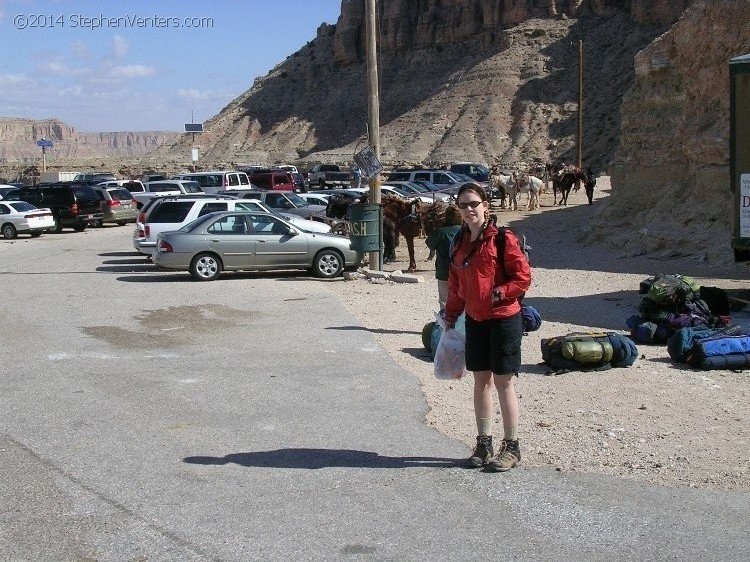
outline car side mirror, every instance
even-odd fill
[[[290,227],[288,230],[289,237],[290,236],[296,236],[300,234],[300,231],[294,228]]]

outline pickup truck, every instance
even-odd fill
[[[170,195],[189,194],[203,193],[202,189],[198,183],[194,181],[182,180],[163,180],[161,181],[152,181],[143,184],[145,190],[141,192],[131,192],[136,201],[136,205],[139,210],[153,198]]]
[[[311,187],[317,186],[322,189],[335,186],[342,187],[349,187],[351,182],[351,175],[349,171],[343,170],[337,165],[329,164],[319,164],[310,169],[308,173],[308,185]]]

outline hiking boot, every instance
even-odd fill
[[[517,440],[513,441],[504,439],[496,456],[490,459],[486,466],[486,470],[494,472],[505,472],[516,466],[521,460],[520,446]]]
[[[471,456],[467,461],[467,466],[471,468],[478,468],[487,464],[493,455],[492,436],[485,436],[481,435],[477,437],[477,443],[474,451]]]

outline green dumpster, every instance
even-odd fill
[[[382,218],[382,206],[377,204],[352,204],[349,208],[349,235],[351,242],[351,249],[357,252],[381,252],[380,234]]]
[[[731,188],[734,202],[732,212],[732,245],[734,252],[735,261],[750,261],[750,54],[731,58],[729,66],[730,74],[730,166]]]

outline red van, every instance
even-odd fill
[[[249,181],[261,190],[273,191],[293,191],[295,187],[293,178],[290,173],[283,170],[257,170],[248,173]]]

